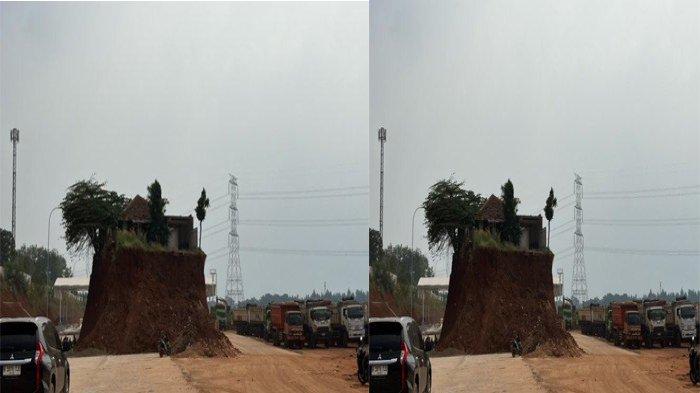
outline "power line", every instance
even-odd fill
[[[318,195],[296,196],[281,196],[259,197],[242,197],[238,199],[245,200],[290,200],[313,199],[336,198],[341,198],[348,197],[369,195],[369,192],[360,192],[356,193],[344,193],[338,194]]]
[[[668,187],[657,188],[653,188],[630,190],[606,191],[601,191],[587,192],[587,195],[601,195],[620,194],[643,193],[651,192],[670,191],[684,190],[691,189],[700,188],[700,185],[688,185],[684,186]]]
[[[636,195],[604,196],[600,196],[586,197],[586,200],[603,200],[626,199],[643,199],[654,198],[673,197],[695,195],[700,195],[700,191],[694,191],[696,192],[678,193],[663,194],[641,195]]]
[[[608,226],[612,227],[616,226],[627,227],[649,227],[672,226],[693,226],[700,225],[700,221],[673,222],[660,222],[638,223],[619,223],[601,222],[597,222],[589,220],[586,223],[586,225],[599,226]]]
[[[596,252],[616,254],[635,255],[649,255],[672,256],[696,256],[700,255],[700,250],[662,250],[640,249],[627,249],[604,247],[590,247],[590,246],[586,248]]]
[[[369,251],[363,250],[319,250],[297,249],[282,249],[276,248],[254,247],[241,247],[241,251],[276,254],[301,255],[333,256],[367,256]]]
[[[684,218],[654,218],[632,219],[606,219],[608,218],[600,219],[595,218],[591,219],[588,219],[587,222],[591,221],[602,222],[616,222],[625,223],[648,222],[672,222],[695,221],[700,220],[700,217],[686,217]]]
[[[569,220],[557,226],[550,231],[554,232],[559,230],[559,229],[564,227],[568,225],[569,224],[574,222],[574,219]]]
[[[322,193],[342,191],[362,189],[367,189],[370,187],[367,185],[357,185],[359,186],[354,186],[331,188],[303,189],[304,190],[287,190],[265,191],[259,191],[249,192],[241,195],[241,197],[257,196],[272,195],[291,194],[310,193]]]

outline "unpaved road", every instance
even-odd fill
[[[687,373],[688,369],[687,348],[677,348],[629,350],[617,347],[601,339],[582,335],[572,331],[572,335],[586,354],[579,358],[512,358],[510,354],[501,354],[465,356],[435,357],[431,359],[433,370],[433,387],[435,392],[599,392],[646,392],[653,393],[687,391],[700,392],[700,386],[695,387],[690,383]]]
[[[665,392],[690,391],[700,392],[700,387],[692,387],[687,374],[688,369],[687,348],[643,349],[633,351],[619,348],[601,339],[585,336],[575,332],[571,334],[587,353],[583,357],[572,359],[540,358],[525,359],[525,361],[541,385],[549,391],[556,392]]]
[[[185,379],[177,365],[169,358],[161,358],[156,354],[117,355],[69,358],[71,373],[71,392],[84,393],[108,393],[115,392],[138,393],[144,392],[163,393],[171,392],[178,393],[198,392]]]
[[[227,333],[228,337],[232,344],[241,350],[241,356],[232,359],[182,358],[174,360],[188,381],[201,392],[229,392],[233,393],[284,392],[307,392],[314,393],[367,391],[369,387],[360,385],[355,376],[355,348],[338,349],[290,350],[278,348],[259,340]]]
[[[475,392],[479,393],[504,392],[545,392],[544,388],[539,386],[533,375],[521,358],[514,358],[509,354],[489,354],[481,355],[438,357],[431,358],[433,374],[433,392]]]

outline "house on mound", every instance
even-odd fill
[[[520,227],[521,234],[519,247],[523,249],[538,250],[545,248],[546,244],[546,230],[543,226],[542,215],[517,215]],[[503,202],[500,198],[492,194],[482,206],[476,215],[477,228],[497,233],[500,233],[505,219],[504,215]]]
[[[170,232],[167,247],[170,250],[194,250],[197,246],[197,230],[194,226],[193,215],[185,216],[169,216],[165,216]],[[136,195],[127,205],[122,213],[119,225],[121,229],[132,231],[138,235],[145,237],[151,220],[148,201],[139,195]]]

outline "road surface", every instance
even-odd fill
[[[232,333],[225,333],[233,345],[241,350],[241,356],[232,359],[188,358],[179,358],[174,360],[187,380],[201,392],[255,393],[260,392],[307,392],[314,393],[367,391],[369,387],[360,385],[355,376],[356,368],[354,348],[308,349],[289,351],[253,338],[240,336]]]
[[[558,392],[667,392],[690,391],[700,392],[700,387],[693,387],[688,378],[687,348],[677,348],[628,350],[617,347],[599,338],[585,336],[573,331],[572,335],[586,352],[584,356],[575,359],[533,358],[525,360],[540,384],[549,391]]]
[[[105,356],[77,357],[69,358],[71,374],[71,392],[84,393],[109,393],[114,392],[137,393],[145,392],[160,393],[193,393],[198,391],[186,381],[179,368],[170,358],[159,358],[158,353],[152,354],[115,355]]]
[[[530,370],[521,357],[513,358],[511,354],[497,354],[439,357],[431,358],[433,374],[433,392],[456,392],[522,392],[526,393],[547,392],[537,382]]]

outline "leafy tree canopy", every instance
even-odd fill
[[[425,210],[425,224],[429,230],[427,236],[430,249],[438,252],[444,250],[445,246],[452,246],[455,253],[459,252],[465,236],[475,227],[475,216],[481,206],[485,202],[484,198],[470,190],[463,189],[463,182],[458,182],[451,179],[440,180],[431,187],[427,197],[422,206]]]
[[[380,258],[382,251],[382,240],[381,235],[379,231],[369,227],[369,265],[371,266]]]
[[[162,245],[167,245],[169,236],[169,230],[165,216],[165,207],[168,203],[167,199],[162,197],[162,190],[159,182],[156,179],[148,188],[148,193],[149,209],[151,221],[150,220],[147,236],[147,240],[150,242],[156,242]]]
[[[60,206],[63,216],[63,225],[65,229],[65,237],[68,249],[77,252],[83,251],[87,247],[92,247],[96,254],[100,252],[106,241],[108,232],[117,228],[119,219],[127,200],[122,194],[104,189],[105,183],[99,183],[93,179],[80,181],[70,186]]]
[[[517,205],[519,204],[519,200],[514,195],[514,188],[512,183],[509,178],[508,180],[502,187],[502,195],[504,215],[504,222],[502,230],[502,239],[518,246],[520,240],[520,227],[517,215]]]
[[[32,283],[38,285],[46,285],[47,281],[47,263],[49,267],[49,280],[48,284],[53,285],[57,277],[72,277],[72,270],[67,266],[66,260],[57,251],[53,250],[49,252],[45,248],[34,245],[28,246],[24,245],[16,253],[14,258],[7,265],[7,270],[14,270],[28,274],[31,278]]]
[[[15,252],[15,241],[13,236],[11,232],[4,229],[0,229],[0,266],[2,266],[8,261],[12,258]]]

